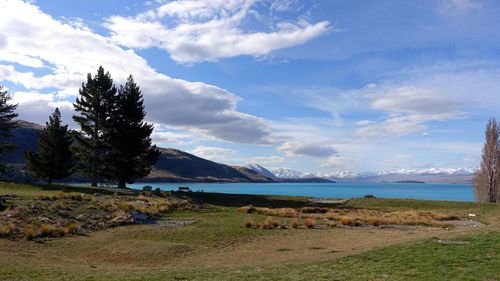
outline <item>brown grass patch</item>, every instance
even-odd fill
[[[253,226],[253,222],[252,221],[250,218],[247,218],[244,223],[243,226],[247,228],[249,228]]]
[[[304,221],[304,225],[308,228],[313,228],[315,224],[315,221],[311,219],[307,219]]]
[[[376,210],[364,209],[340,209],[317,207],[304,207],[299,209],[285,208],[277,208],[273,209],[256,207],[250,205],[239,208],[238,211],[244,213],[254,213],[282,217],[292,217],[304,219],[321,220],[332,220],[339,221],[344,225],[350,225],[357,226],[365,224],[370,224],[376,226],[383,224],[410,225],[420,225],[431,226],[450,227],[449,223],[442,222],[442,220],[460,219],[455,215],[446,215],[440,214],[430,211],[419,211],[413,210],[401,212],[384,212]]]

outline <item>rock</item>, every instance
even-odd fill
[[[135,221],[134,216],[130,213],[123,213],[121,214],[120,214],[111,220],[110,221],[111,224],[116,224],[120,225],[123,224],[127,224],[134,223]]]
[[[456,245],[463,244],[470,244],[470,242],[466,241],[449,240],[445,239],[441,240],[442,239],[438,240],[437,239],[437,243],[446,244],[458,244]]]
[[[470,212],[468,216],[471,217],[475,217],[479,215],[477,214],[471,213]]]
[[[101,195],[98,193],[94,193],[94,197],[95,196],[97,197]]]
[[[145,214],[141,212],[137,211],[133,211],[132,214],[136,222],[137,221],[143,221],[148,220],[148,216]]]
[[[152,191],[153,187],[152,189],[152,186],[147,185],[143,187],[142,190],[145,191]]]

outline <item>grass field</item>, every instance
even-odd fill
[[[474,219],[485,224],[481,227],[460,227],[392,226],[330,227],[306,229],[256,229],[243,227],[243,222],[248,219],[263,222],[268,216],[263,215],[238,213],[237,208],[251,204],[258,207],[276,208],[290,207],[295,208],[316,206],[303,197],[242,195],[196,193],[176,193],[171,196],[198,204],[204,208],[185,210],[175,210],[162,215],[164,219],[193,219],[197,221],[194,225],[178,227],[166,227],[150,225],[127,225],[61,238],[46,238],[29,241],[22,239],[0,238],[0,280],[7,280],[439,280],[500,280],[500,204],[368,198],[352,199],[337,208],[375,210],[387,212],[415,210],[429,211],[456,215],[465,220],[470,212],[480,215]],[[61,191],[90,194],[99,193],[104,197],[112,197],[116,190],[122,196],[131,195],[131,190],[98,189],[87,187],[28,185],[0,183],[0,194],[17,194],[17,198],[8,199],[4,204],[11,205],[33,204],[41,194],[48,195]],[[288,226],[294,218],[272,217]],[[457,244],[438,244],[438,239],[448,239]]]

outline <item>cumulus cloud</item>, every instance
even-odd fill
[[[355,136],[368,137],[382,136],[393,137],[399,137],[414,133],[425,131],[429,127],[423,123],[431,121],[444,121],[464,118],[467,114],[456,109],[464,103],[447,97],[440,92],[426,89],[410,87],[399,87],[401,88],[391,89],[383,93],[368,94],[367,97],[373,100],[371,104],[372,109],[384,111],[388,116],[381,122],[375,122],[371,123],[366,121],[358,122],[362,127],[355,129],[353,133]]]
[[[286,160],[282,157],[276,156],[259,156],[252,158],[250,161],[250,163],[255,164],[271,164],[284,163],[285,161]]]
[[[353,159],[348,158],[340,156],[334,156],[329,158],[326,162],[323,163],[319,166],[326,168],[330,168],[338,170],[353,170],[356,165],[356,161]]]
[[[313,24],[301,19],[294,22],[281,21],[272,24],[272,29],[268,32],[257,31],[247,32],[242,27],[251,15],[258,14],[256,10],[251,8],[259,1],[248,0],[213,1],[205,0],[179,0],[169,2],[158,7],[133,17],[111,16],[104,25],[111,31],[111,38],[120,45],[133,48],[142,48],[157,47],[167,51],[173,60],[180,63],[190,63],[202,61],[216,61],[221,58],[227,58],[241,55],[262,56],[276,50],[299,45],[328,31],[330,24],[327,20]],[[275,9],[287,9],[293,4],[289,1],[282,1],[278,3],[273,3],[270,8]]]
[[[214,161],[226,161],[230,159],[236,155],[236,151],[230,149],[218,147],[199,146],[194,149],[188,152],[197,156],[203,158]]]
[[[291,142],[286,142],[277,148],[278,151],[283,151],[288,156],[307,156],[319,158],[327,158],[333,155],[337,154],[337,152],[331,145],[320,143],[313,143]]]
[[[35,92],[15,92],[12,96],[10,103],[18,105],[16,112],[21,120],[28,120],[35,123],[43,125],[49,119],[49,115],[51,115],[56,107],[60,110],[63,122],[69,125],[70,128],[75,128],[76,125],[72,119],[73,111],[73,107],[71,103],[66,101],[56,101],[53,94],[42,94]]]
[[[155,129],[153,132],[151,137],[154,144],[162,146],[179,145],[183,145],[190,144],[192,139],[195,137],[193,134],[181,133],[177,133],[169,131],[162,131]]]
[[[237,103],[242,100],[232,93],[212,85],[172,78],[157,72],[141,57],[131,50],[124,50],[105,37],[94,33],[81,25],[67,24],[56,20],[44,13],[35,5],[16,0],[0,1],[2,16],[0,23],[0,74],[3,79],[25,87],[28,91],[18,91],[18,100],[29,91],[35,91],[47,96],[42,98],[50,108],[59,103],[68,101],[67,96],[76,95],[81,84],[88,72],[94,73],[101,64],[109,71],[117,84],[123,83],[129,74],[133,74],[136,81],[143,91],[148,120],[176,128],[200,132],[210,137],[232,142],[259,144],[269,144],[270,133],[264,119],[237,111]],[[33,72],[21,70],[22,68],[9,64],[11,62],[37,68]],[[50,95],[41,93],[50,91]],[[33,114],[26,117],[35,118]]]

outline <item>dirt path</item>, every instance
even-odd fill
[[[262,237],[250,242],[242,244],[235,244],[227,247],[216,249],[206,249],[194,255],[190,255],[180,260],[176,260],[175,266],[184,267],[190,265],[194,265],[202,267],[235,266],[246,266],[285,263],[301,263],[332,259],[383,247],[401,243],[426,239],[433,237],[446,238],[451,238],[459,235],[483,232],[484,229],[474,228],[458,228],[446,229],[435,227],[416,227],[412,229],[384,228],[344,228],[340,227],[331,229],[297,230],[291,230],[280,235]]]

